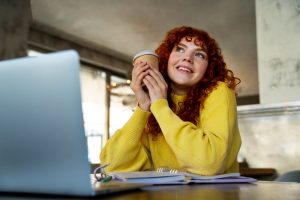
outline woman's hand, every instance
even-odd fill
[[[148,89],[151,102],[152,103],[157,100],[160,99],[167,99],[167,96],[168,86],[162,75],[158,70],[158,69],[151,67],[152,68],[148,69],[148,74],[146,74],[144,79],[143,81],[147,87]]]
[[[143,81],[146,75],[147,76],[149,73],[150,65],[145,62],[135,63],[132,72],[132,80],[130,86],[130,87],[133,91],[137,100],[139,107],[144,110],[149,111],[151,103],[150,98],[148,93],[144,91],[143,86]]]

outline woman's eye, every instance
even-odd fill
[[[196,52],[195,55],[195,57],[197,57],[205,59],[206,57],[204,53],[200,52]]]
[[[180,52],[180,53],[184,52],[184,49],[182,48],[183,47],[177,46],[175,50],[176,52]]]

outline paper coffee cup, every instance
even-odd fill
[[[136,63],[137,63],[141,61],[146,62],[152,66],[153,67],[157,68],[157,69],[159,68],[159,64],[158,55],[152,51],[147,50],[143,50],[145,51],[142,51],[138,53],[134,56],[132,61],[134,65]]]

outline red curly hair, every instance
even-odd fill
[[[197,125],[198,119],[200,115],[200,108],[203,108],[204,102],[207,97],[217,85],[218,81],[221,81],[227,83],[228,87],[234,90],[236,86],[240,83],[240,79],[234,76],[233,72],[227,68],[222,55],[221,50],[216,41],[205,31],[186,26],[182,26],[170,30],[155,52],[159,55],[159,69],[167,83],[171,82],[167,72],[168,62],[169,57],[175,45],[178,45],[182,38],[184,38],[188,41],[192,41],[192,38],[196,38],[194,41],[196,45],[201,46],[206,51],[208,58],[208,67],[202,79],[188,91],[185,101],[179,104],[179,111],[176,113],[182,120],[191,122]],[[147,133],[155,136],[162,132],[153,114],[151,114],[147,124]],[[169,86],[167,98],[170,107],[174,112],[176,107],[171,97],[172,90]]]

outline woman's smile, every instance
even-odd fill
[[[208,61],[206,53],[201,46],[198,46],[195,42],[196,38],[193,38],[189,41],[186,40],[186,38],[182,38],[178,45],[174,47],[169,57],[168,66],[168,75],[172,82],[172,88],[175,93],[179,93],[181,94],[186,92],[191,87],[197,84],[201,80],[204,75],[208,65]]]
[[[177,66],[176,69],[181,72],[186,73],[193,73],[193,70],[189,67],[181,65],[179,66]]]

